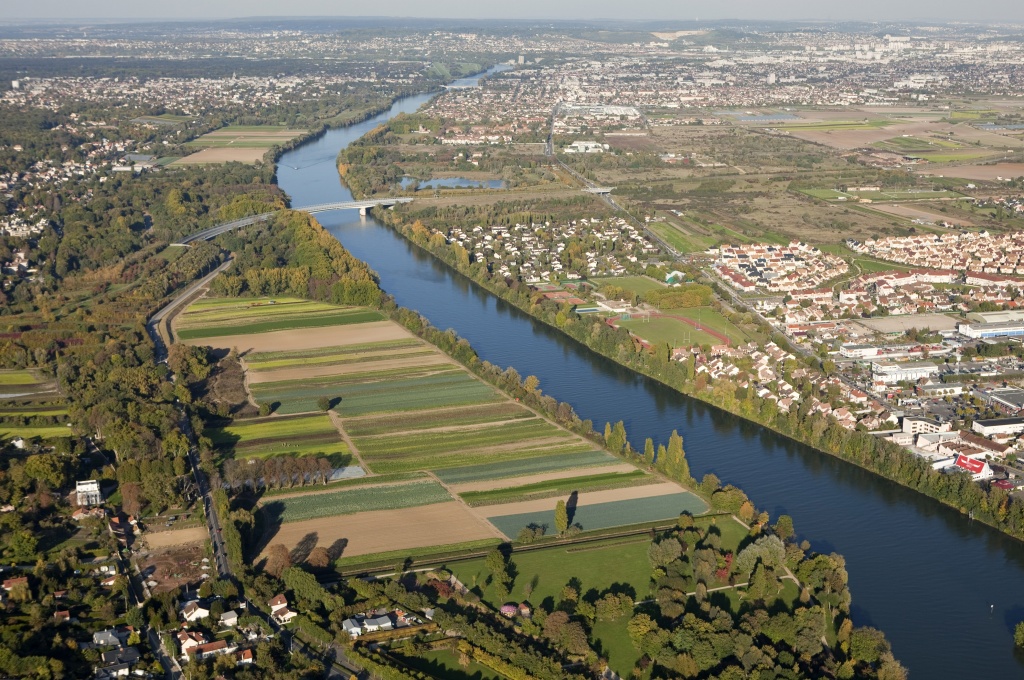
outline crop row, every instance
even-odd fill
[[[367,351],[357,354],[331,354],[313,357],[292,358],[271,360],[254,363],[247,357],[246,364],[248,370],[257,372],[285,368],[312,366],[324,366],[347,365],[363,363],[369,363],[400,358],[435,356],[436,351],[425,348],[413,348],[409,349]]]
[[[298,437],[337,432],[328,416],[323,413],[303,416],[284,418],[276,417],[236,421],[227,426],[207,428],[203,433],[217,446],[236,444],[247,440],[266,439],[277,439],[289,437]]]
[[[357,354],[363,352],[384,351],[394,349],[408,348],[425,346],[424,342],[416,338],[365,343],[298,350],[287,350],[268,352],[258,352],[247,355],[246,360],[251,364],[259,364],[271,361],[311,358],[334,355]]]
[[[376,384],[385,381],[407,379],[428,379],[432,377],[456,374],[466,375],[464,371],[453,364],[434,364],[421,366],[402,367],[379,370],[369,370],[357,373],[319,376],[311,380],[327,383],[338,386]],[[310,383],[310,378],[300,378],[253,385],[254,389],[264,389],[262,385],[271,384],[280,389],[303,388]]]
[[[386,486],[378,486],[348,489],[326,493],[318,493],[285,498],[267,503],[261,508],[272,520],[277,519],[286,523],[361,512],[406,508],[446,502],[452,499],[442,485],[432,481]]]
[[[605,473],[587,476],[549,480],[520,486],[473,492],[460,493],[461,498],[471,506],[489,505],[548,497],[562,494],[567,495],[574,491],[593,491],[644,485],[661,481],[656,477],[639,470],[625,473]]]
[[[392,416],[376,417],[367,417],[345,420],[344,428],[351,436],[365,436],[398,432],[405,432],[442,426],[457,426],[535,417],[532,411],[517,403],[509,401],[501,403],[489,404],[447,410],[433,410],[418,412],[404,416],[398,424]]]
[[[675,518],[685,511],[695,515],[703,513],[707,510],[706,504],[693,494],[686,492],[681,492],[661,496],[632,499],[578,506],[574,514],[573,521],[580,524],[584,530],[603,529]],[[507,536],[515,537],[521,529],[531,524],[547,525],[551,529],[554,525],[554,500],[551,510],[513,515],[490,517],[489,521]]]
[[[443,431],[420,432],[395,436],[381,436],[356,439],[355,444],[362,453],[370,456],[381,455],[389,457],[398,457],[406,455],[432,454],[452,451],[477,449],[488,446],[523,443],[540,438],[561,438],[570,441],[575,439],[573,435],[539,418],[535,418],[495,426],[486,424],[470,429]]]
[[[496,452],[484,450],[466,451],[457,451],[444,454],[423,454],[415,456],[389,457],[380,457],[370,461],[373,471],[380,473],[388,473],[426,469],[438,471],[450,468],[464,467],[468,464],[479,464],[487,462],[503,462],[537,458],[542,456],[559,457],[563,455],[583,452],[588,446],[583,443],[548,445]]]
[[[209,327],[180,330],[177,333],[180,338],[186,340],[206,338],[227,335],[242,335],[282,330],[287,330],[363,323],[383,320],[382,316],[375,311],[365,311],[342,313],[335,312],[282,320],[274,320],[234,326]]]
[[[228,324],[240,320],[248,321],[254,318],[351,310],[352,308],[339,307],[323,303],[303,300],[276,300],[274,304],[256,301],[238,302],[232,299],[225,304],[215,304],[191,305],[185,313],[176,322],[189,328],[202,324]]]
[[[533,474],[585,467],[592,467],[619,463],[618,459],[603,451],[586,451],[555,456],[549,455],[496,462],[458,466],[439,471],[436,475],[447,484],[456,484],[491,479],[509,478]]]
[[[380,412],[395,412],[490,402],[501,399],[495,390],[459,371],[436,376],[399,380],[391,380],[344,386],[324,381],[281,389],[276,382],[251,386],[259,403],[280,403],[278,413],[301,413],[315,410],[318,400],[322,395],[333,399],[341,396],[342,402],[334,409],[344,417]]]

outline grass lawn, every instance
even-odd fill
[[[720,313],[709,307],[692,307],[690,308],[679,308],[662,310],[663,313],[684,317],[693,320],[699,324],[701,328],[708,328],[729,337],[734,342],[744,342],[749,339],[744,332],[727,319]]]
[[[685,511],[695,515],[705,513],[709,507],[699,498],[686,490],[662,496],[615,501],[578,506],[572,519],[586,530],[595,530],[676,518]],[[553,498],[550,510],[501,516],[489,517],[489,521],[507,536],[515,538],[522,529],[530,524],[546,525],[550,528],[554,528],[554,514],[555,502]],[[585,493],[579,496],[585,501]]]
[[[863,273],[869,273],[896,270],[909,270],[911,267],[873,259],[867,259],[857,258],[852,261],[855,265],[859,266]]]
[[[5,370],[0,372],[0,386],[20,386],[35,385],[41,382],[38,377],[28,370]]]
[[[633,590],[635,600],[643,599],[648,595],[651,567],[646,553],[651,540],[647,534],[634,537],[613,539],[576,546],[560,546],[522,552],[514,552],[511,559],[518,573],[510,594],[510,601],[527,601],[553,610],[551,603],[544,605],[547,599],[558,601],[563,587],[573,578],[578,578],[582,585],[581,596],[592,590],[600,593],[619,583]],[[468,588],[478,587],[485,602],[497,608],[506,602],[495,600],[493,588],[487,581],[490,574],[485,565],[485,560],[481,558],[447,565]]]
[[[629,617],[623,617],[613,620],[599,620],[595,622],[592,632],[592,637],[599,642],[600,654],[607,659],[610,668],[624,678],[628,676],[640,657],[640,652],[635,649],[628,635],[627,628]]]
[[[0,424],[0,440],[8,440],[18,436],[28,439],[39,437],[43,439],[62,438],[72,436],[71,428],[63,425],[55,426],[20,426],[8,424]]]
[[[625,276],[619,277],[598,278],[591,279],[592,282],[597,283],[599,287],[614,286],[633,293],[642,294],[652,290],[660,289],[666,287],[664,284],[643,276]]]
[[[652,221],[646,226],[676,250],[684,253],[701,252],[715,245],[719,239],[712,236],[696,236],[685,233],[670,221]]]
[[[435,678],[444,678],[448,680],[503,680],[507,677],[473,660],[466,666],[460,666],[459,661],[459,653],[455,651],[446,649],[426,651],[418,656],[412,657],[399,654],[394,654],[399,660],[410,668],[424,672]]]
[[[625,321],[621,320],[616,323],[649,342],[658,345],[668,344],[673,347],[678,347],[700,345],[716,345],[722,342],[719,338],[703,332],[677,319],[665,318],[652,318],[648,321],[633,318]]]

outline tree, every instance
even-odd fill
[[[781,540],[786,541],[794,536],[794,528],[792,518],[788,515],[779,515],[774,528],[775,533]]]
[[[271,546],[268,550],[268,556],[264,568],[266,572],[276,577],[280,578],[283,572],[290,567],[292,563],[290,554],[285,545],[279,543]]]
[[[1018,647],[1024,648],[1024,620],[1016,625],[1014,635],[1015,645]]]
[[[556,504],[554,517],[555,527],[559,534],[564,534],[569,525],[569,521],[566,503],[564,500],[559,500]]]
[[[330,563],[330,556],[325,547],[317,546],[311,551],[306,560],[307,563],[312,567],[319,569],[326,568]]]
[[[524,382],[524,387],[528,393],[534,393],[538,390],[539,386],[539,379],[533,375],[528,375]]]
[[[322,396],[318,398],[317,403],[318,409],[325,412],[329,410],[331,406],[331,400],[326,396]]]

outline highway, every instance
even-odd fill
[[[171,301],[155,313],[147,322],[147,330],[156,347],[156,358],[159,363],[167,359],[167,348],[165,339],[159,331],[159,326],[165,319],[169,322],[174,313],[197,292],[209,284],[209,282],[227,268],[234,260],[229,256],[227,260],[207,275],[189,285]]]

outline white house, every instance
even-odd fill
[[[238,621],[238,614],[233,610],[228,610],[221,614],[219,622],[222,627],[233,627],[237,625]]]
[[[181,613],[185,621],[192,622],[209,617],[210,611],[204,607],[197,602],[193,601],[186,604]]]
[[[100,490],[98,480],[83,480],[76,483],[77,504],[83,507],[95,505],[102,503],[102,494]]]

